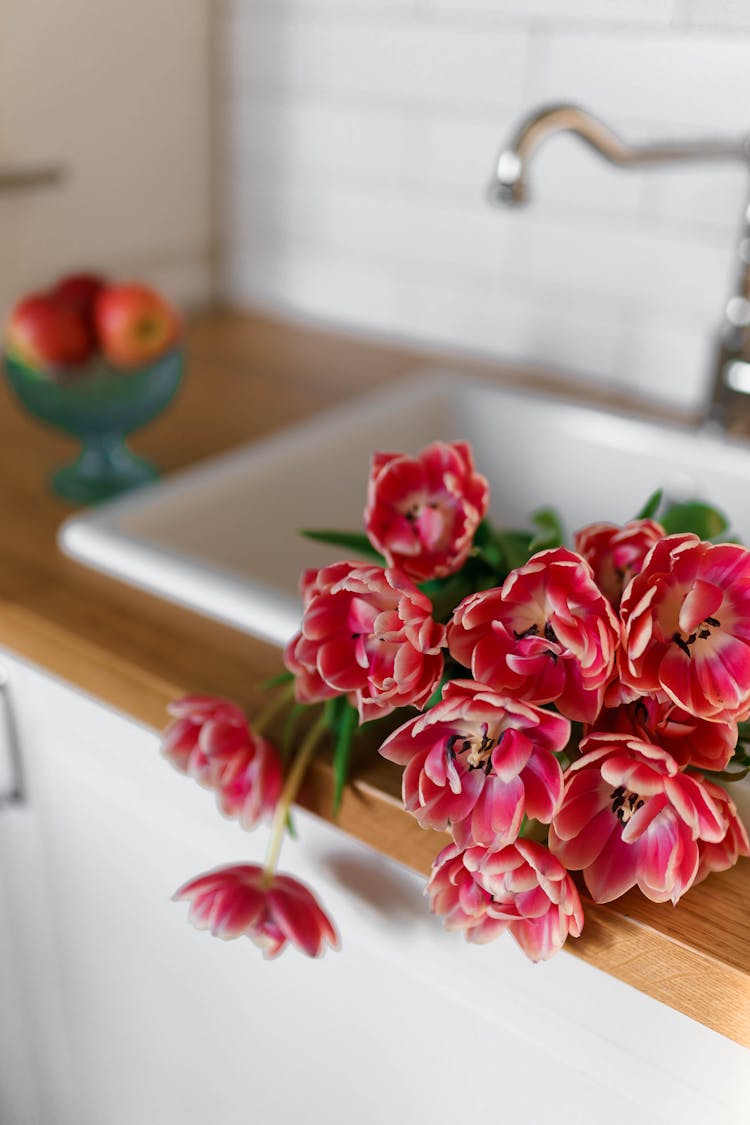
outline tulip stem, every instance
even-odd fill
[[[274,696],[253,723],[253,728],[258,734],[262,734],[278,714],[290,701],[294,693],[294,682],[284,686],[283,689]]]
[[[296,796],[303,777],[315,750],[328,729],[325,716],[321,715],[308,732],[293,763],[286,780],[274,814],[270,838],[263,871],[263,885],[269,886],[273,877],[287,825],[289,810]]]

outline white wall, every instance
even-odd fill
[[[533,205],[522,211],[492,210],[482,198],[498,149],[521,112],[548,100],[574,100],[592,109],[630,140],[750,132],[750,3],[744,0],[225,0],[220,10],[223,28],[225,291],[234,303],[280,306],[325,320],[501,356],[530,357],[682,406],[695,406],[704,394],[712,342],[735,271],[735,242],[748,181],[744,169],[730,166],[639,172],[611,169],[571,138],[556,138],[540,153],[532,170]]]

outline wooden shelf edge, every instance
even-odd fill
[[[750,964],[744,964],[741,956],[723,956],[719,941],[716,952],[683,938],[679,932],[679,907],[666,926],[668,906],[658,908],[654,920],[638,917],[639,899],[631,895],[607,906],[585,903],[586,923],[581,939],[568,941],[567,950],[592,965],[750,1049]],[[10,650],[141,723],[157,730],[166,725],[166,704],[177,696],[202,688],[198,683],[176,683],[123,657],[115,657],[109,649],[36,612],[30,606],[6,601],[0,614],[0,643]],[[337,821],[331,819],[333,780],[329,765],[316,762],[301,795],[301,804],[347,833],[402,864],[427,876],[434,858],[449,837],[423,829],[404,811],[398,796],[398,770],[379,760],[373,771],[375,781],[364,776],[346,790]],[[736,870],[709,880],[689,894],[698,895],[709,882],[714,899],[727,904],[734,896]],[[745,861],[741,890],[747,889],[750,861]]]
[[[566,951],[745,1047],[750,1048],[750,964],[744,969],[633,916],[628,908],[641,897],[632,894],[612,904],[600,905],[584,900],[585,922],[582,937],[567,942]],[[414,819],[404,811],[399,800],[368,785],[356,782],[344,795],[337,824],[343,830],[408,867],[428,877],[434,857],[450,837],[421,829]],[[318,763],[302,795],[302,805],[329,821],[334,784],[331,772],[324,763]],[[732,872],[713,877],[713,888],[721,886],[731,895]],[[670,906],[661,905],[662,912],[670,910]]]

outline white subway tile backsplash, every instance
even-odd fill
[[[588,298],[563,289],[547,290],[544,300],[534,290],[500,279],[469,277],[412,266],[395,274],[385,261],[366,261],[332,247],[304,247],[289,239],[280,244],[260,246],[252,239],[235,241],[228,257],[227,292],[234,301],[271,305],[339,325],[353,324],[365,329],[439,346],[498,357],[508,362],[544,364],[555,370],[590,379],[593,384],[614,386],[653,401],[672,403],[687,409],[698,408],[703,400],[714,337],[712,331],[690,322],[670,323],[645,307],[634,314],[624,312],[621,301],[597,298],[594,314]]]
[[[750,30],[750,6],[746,0],[684,0],[686,7],[685,15],[688,23],[707,28],[733,28]]]
[[[727,257],[732,253],[733,241],[738,234],[750,187],[747,168],[737,164],[696,165],[652,170],[644,176],[642,204],[643,213],[662,221],[696,227],[715,227],[726,248]]]
[[[611,381],[617,358],[622,318],[616,307],[600,311],[598,317],[592,318],[586,304],[561,294],[554,301],[540,302],[535,293],[521,290],[508,282],[468,288],[457,279],[433,276],[413,287],[411,301],[405,304],[410,313],[411,332],[424,339],[458,348],[469,346],[471,350],[515,361],[532,359],[553,369],[588,376],[594,383]]]
[[[313,185],[264,186],[256,183],[243,186],[229,201],[231,233],[263,247],[278,246],[288,241],[307,247],[334,248],[365,261],[387,262],[396,274],[405,267],[451,270],[482,276],[503,275],[520,254],[519,230],[512,213],[492,211],[480,198],[473,209],[429,199],[419,200],[370,192],[317,188]]]
[[[264,19],[263,14],[252,10],[239,9],[231,13],[223,35],[224,49],[222,84],[246,99],[250,99],[259,90],[299,91],[303,84],[303,74],[299,66],[299,57],[302,51],[300,26],[296,22],[274,19]]]
[[[233,299],[266,303],[340,324],[356,319],[358,326],[443,347],[502,357],[509,362],[528,362],[529,355],[557,370],[589,376],[594,382],[611,382],[617,363],[622,316],[615,307],[593,324],[585,304],[562,300],[541,308],[535,294],[519,292],[514,286],[486,280],[467,279],[422,269],[402,270],[395,285],[388,266],[371,262],[365,267],[354,257],[342,256],[334,250],[314,251],[287,243],[266,253],[252,243],[235,243],[229,259],[228,292]]]
[[[574,100],[601,116],[615,129],[623,119],[643,121],[643,137],[629,136],[630,141],[668,136],[672,129],[683,137],[697,132],[714,137],[746,133],[750,117],[750,45],[743,36],[701,37],[676,31],[669,35],[644,32],[638,35],[573,34],[563,33],[554,36],[548,45],[547,64],[540,95],[555,100]]]
[[[485,197],[497,155],[514,125],[514,114],[503,110],[490,114],[463,114],[437,113],[414,106],[340,104],[328,98],[292,97],[269,94],[248,100],[233,98],[226,103],[227,125],[235,170],[258,179],[293,186],[313,181],[370,190],[374,188],[459,200],[472,209]],[[589,216],[592,212],[637,214],[646,184],[654,177],[654,172],[616,169],[573,138],[564,135],[545,144],[535,158],[529,178],[530,194],[534,204],[561,204]],[[718,201],[705,220],[721,224],[727,205]],[[676,219],[688,218],[691,198],[675,209]],[[660,215],[661,197],[654,196],[650,211]],[[737,180],[737,171],[731,170],[728,178]]]
[[[321,97],[264,93],[250,99],[230,98],[226,104],[226,122],[233,167],[247,174],[292,185],[313,180],[326,181],[326,185],[373,187],[461,200],[473,207],[484,197],[502,140],[508,135],[516,114],[507,110],[452,113],[410,103],[360,103]],[[566,198],[571,199],[575,193],[568,189]]]
[[[228,257],[226,283],[226,294],[233,302],[248,303],[275,307],[303,315],[316,317],[339,326],[355,323],[359,327],[379,332],[393,332],[400,301],[400,288],[386,271],[381,271],[287,246],[259,253],[255,244],[234,243]]]
[[[716,347],[716,335],[711,329],[702,330],[688,321],[677,324],[647,316],[638,316],[631,321],[624,336],[618,371],[631,390],[642,393],[644,397],[665,402],[677,403],[686,409],[698,410],[704,405]],[[719,323],[718,318],[715,327],[718,332]]]
[[[730,264],[728,251],[714,243],[674,236],[670,232],[626,222],[619,225],[598,221],[586,225],[556,221],[537,210],[535,215],[529,210],[522,216],[526,226],[523,259],[520,265],[522,277],[542,290],[544,286],[553,285],[592,293],[653,306],[658,309],[685,312],[697,317],[722,308],[729,284]]]
[[[602,22],[606,23],[668,25],[674,14],[676,0],[425,0],[427,6],[439,12],[453,12],[463,14],[481,14],[500,18],[511,15],[528,20],[542,19],[551,21]]]
[[[586,105],[630,141],[750,132],[750,37],[726,29],[742,25],[740,10],[718,0],[426,0],[233,0],[225,6],[224,151],[225,288],[233,301],[276,305],[336,323],[476,352],[541,362],[658,400],[695,408],[706,390],[708,358],[735,267],[734,239],[747,187],[742,170],[727,165],[635,171],[613,168],[570,136],[543,144],[529,173],[530,204],[515,210],[492,209],[484,196],[499,149],[523,114],[543,101],[573,100]]]
[[[429,105],[519,107],[523,90],[527,37],[526,32],[512,28],[485,29],[473,26],[443,26],[421,22],[343,23],[297,19],[276,21],[242,14],[229,28],[228,83],[244,97],[266,88],[395,101],[403,99]]]
[[[227,125],[234,164],[246,173],[292,185],[313,180],[340,185],[424,192],[432,196],[461,196],[467,201],[478,201],[485,189],[503,123],[507,126],[507,113],[476,120],[435,115],[428,109],[413,104],[343,104],[329,98],[258,95],[251,100],[231,99],[227,105]]]
[[[261,15],[267,18],[289,18],[293,16],[303,16],[332,17],[348,20],[378,16],[384,12],[412,14],[419,5],[420,0],[224,0],[224,19],[235,19],[247,14]]]

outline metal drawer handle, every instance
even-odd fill
[[[67,171],[60,165],[50,164],[33,166],[0,166],[0,194],[19,194],[27,191],[56,186],[64,180]]]
[[[7,747],[11,778],[6,789],[0,793],[0,810],[9,806],[21,804],[25,801],[24,771],[19,737],[9,689],[9,678],[6,669],[0,666],[0,733]]]

